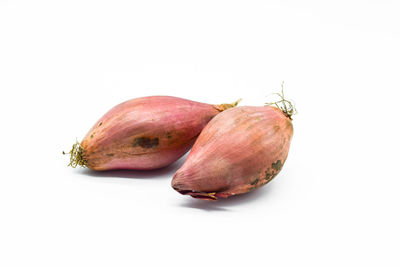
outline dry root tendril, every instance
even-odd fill
[[[83,157],[83,149],[78,141],[76,141],[75,145],[74,143],[71,150],[67,153],[63,151],[62,153],[65,155],[68,154],[70,155],[70,163],[67,165],[74,168],[78,167],[76,166],[86,167],[86,162],[84,158]]]
[[[282,81],[281,88],[281,93],[274,93],[279,96],[280,100],[275,102],[273,102],[265,103],[265,105],[271,106],[275,106],[281,110],[285,115],[287,117],[291,120],[292,120],[292,116],[297,114],[297,111],[294,105],[289,100],[285,99],[283,88],[284,83]]]

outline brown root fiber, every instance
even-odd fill
[[[282,81],[281,88],[281,93],[274,93],[279,96],[280,100],[275,102],[265,103],[265,105],[271,106],[275,106],[281,110],[285,115],[287,117],[291,120],[293,115],[297,114],[297,111],[294,105],[289,100],[285,99],[283,88],[284,83]]]
[[[70,166],[76,169],[77,166],[86,167],[86,162],[84,158],[83,157],[83,149],[78,141],[75,142],[77,143],[73,144],[72,148],[69,153],[62,152],[64,155],[69,154],[70,156],[70,163],[67,165]]]

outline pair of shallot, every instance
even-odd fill
[[[181,157],[193,146],[184,164],[175,174],[172,181],[172,186],[177,192],[201,199],[214,200],[244,193],[267,183],[280,171],[287,157],[293,132],[291,119],[294,109],[290,102],[284,99],[282,92],[280,101],[261,107],[244,106],[235,108],[239,101],[231,104],[212,105],[169,96],[156,96],[133,99],[117,105],[96,122],[81,142],[74,144],[70,154],[70,167],[82,166],[99,171],[118,169],[147,170],[159,168],[169,165]]]

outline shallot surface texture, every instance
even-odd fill
[[[74,167],[80,165],[95,170],[128,169],[146,170],[159,168],[169,165],[178,159],[190,149],[200,132],[212,118],[221,112],[236,105],[237,103],[232,104],[212,105],[169,96],[152,96],[129,100],[114,107],[95,123],[80,144],[75,144],[70,152],[71,160],[70,165]]]
[[[203,199],[214,200],[248,192],[269,182],[279,173],[288,155],[289,148],[293,133],[293,127],[290,117],[277,107],[268,106],[260,107],[243,106],[230,109],[216,116],[204,129],[196,141],[185,163],[175,174],[171,186],[180,193]]]

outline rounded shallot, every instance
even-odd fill
[[[234,107],[214,117],[203,130],[197,139],[183,166],[176,172],[172,181],[172,187],[180,193],[201,199],[214,200],[248,192],[269,182],[279,173],[288,155],[289,148],[293,133],[291,118],[295,110],[291,103],[283,98],[282,90],[282,100],[272,104],[277,106],[254,107],[250,106]]]

